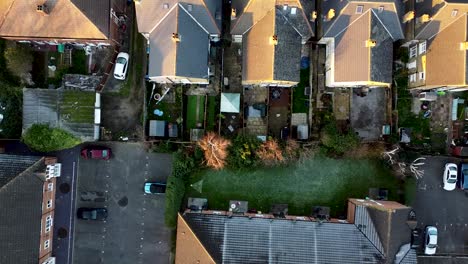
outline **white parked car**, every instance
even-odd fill
[[[424,253],[427,255],[433,255],[436,253],[437,241],[437,228],[433,226],[427,226],[425,232],[425,249]]]
[[[129,53],[121,52],[117,55],[116,62],[114,68],[114,78],[120,80],[125,80],[128,68]]]
[[[443,178],[443,186],[444,190],[451,191],[455,189],[457,180],[458,170],[457,165],[453,163],[447,163],[445,166]]]

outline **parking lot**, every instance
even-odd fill
[[[170,155],[150,153],[146,152],[141,144],[127,143],[113,143],[108,145],[113,151],[111,160],[88,160],[80,159],[78,165],[76,208],[84,207],[107,208],[108,216],[106,221],[75,220],[75,235],[73,255],[73,262],[77,264],[85,263],[89,264],[100,263],[169,263],[170,245],[170,233],[164,224],[164,208],[165,204],[164,195],[144,195],[143,190],[144,182],[149,181],[165,182],[172,169],[172,160]]]
[[[465,196],[464,192],[458,188],[452,191],[445,191],[442,187],[442,177],[445,163],[454,162],[460,166],[460,161],[456,159],[448,157],[426,157],[424,168],[424,178],[418,181],[416,197],[413,206],[416,212],[418,221],[418,227],[424,229],[425,226],[432,225],[438,227],[438,242],[437,255],[468,255],[468,196]]]

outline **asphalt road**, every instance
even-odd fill
[[[170,232],[164,225],[164,212],[165,202],[164,195],[144,195],[143,190],[143,184],[147,181],[156,181],[165,182],[172,169],[172,159],[170,155],[164,154],[147,153],[140,144],[128,143],[106,144],[112,148],[113,156],[109,161],[79,159],[78,172],[76,207],[104,207],[108,209],[108,219],[102,222],[75,220],[75,236],[73,262],[77,264],[112,263],[169,263],[170,247]],[[96,192],[98,199],[89,201],[81,194],[85,192]],[[101,192],[103,197],[98,197]]]
[[[418,181],[416,196],[413,207],[416,211],[418,222],[418,227],[423,229],[428,225],[432,225],[438,227],[438,242],[437,255],[468,255],[468,198],[463,191],[457,188],[453,191],[445,191],[442,187],[442,177],[444,166],[447,162],[452,162],[460,164],[459,160],[448,157],[426,157],[425,164],[423,167],[424,175],[422,179]]]

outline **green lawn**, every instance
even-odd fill
[[[95,97],[95,93],[88,92],[74,91],[64,91],[59,105],[60,109],[59,110],[62,117],[66,116],[67,121],[75,123],[94,123],[94,111]]]
[[[306,100],[310,98],[304,94],[305,86],[309,86],[309,78],[310,68],[306,68],[308,69],[302,69],[300,72],[300,81],[297,86],[293,88],[293,113],[308,113],[308,108],[306,105]]]
[[[268,213],[271,203],[289,203],[289,213],[293,215],[310,215],[312,206],[316,205],[329,206],[333,216],[344,215],[347,198],[365,198],[370,187],[389,188],[389,199],[397,199],[396,190],[398,186],[398,182],[380,162],[369,160],[338,160],[326,158],[317,158],[302,163],[286,167],[281,167],[252,170],[236,171],[224,170],[220,171],[206,170],[192,177],[190,186],[187,190],[187,197],[207,197],[211,209],[227,210],[229,200],[245,200],[249,202],[249,208],[254,208]]]
[[[214,96],[208,96],[207,115],[207,125],[206,129],[210,131],[213,131],[215,127],[215,119],[217,111],[216,106],[216,97]]]
[[[197,123],[202,123],[203,125],[204,119],[204,114],[205,96],[191,95],[193,96],[187,96],[187,116],[186,121],[187,129],[197,128],[196,127]]]

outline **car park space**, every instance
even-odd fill
[[[142,144],[124,143],[105,144],[112,149],[112,155],[109,160],[89,159],[80,158],[78,165],[78,174],[76,198],[74,249],[73,262],[90,264],[97,263],[169,263],[170,245],[170,232],[164,225],[165,194],[159,194],[149,195],[144,193],[144,186],[145,182],[165,183],[172,167],[172,160],[170,155],[165,154],[147,153]],[[89,208],[107,208],[107,217],[103,220],[87,220],[77,219],[77,209],[82,207]]]
[[[444,190],[443,185],[443,179],[446,175],[444,170],[447,163],[455,163],[458,167],[459,176],[461,172],[461,160],[456,158],[448,157],[426,157],[425,164],[422,169],[424,170],[424,175],[422,179],[418,180],[417,186],[416,197],[413,206],[417,216],[419,230],[424,230],[428,226],[433,226],[437,228],[438,234],[437,246],[435,255],[444,255],[448,254],[455,255],[464,255],[468,254],[468,247],[466,247],[468,240],[468,211],[465,206],[468,202],[468,198],[463,190],[458,187],[451,191]],[[424,254],[423,248],[421,248],[419,253]],[[425,238],[425,233],[421,237]]]

